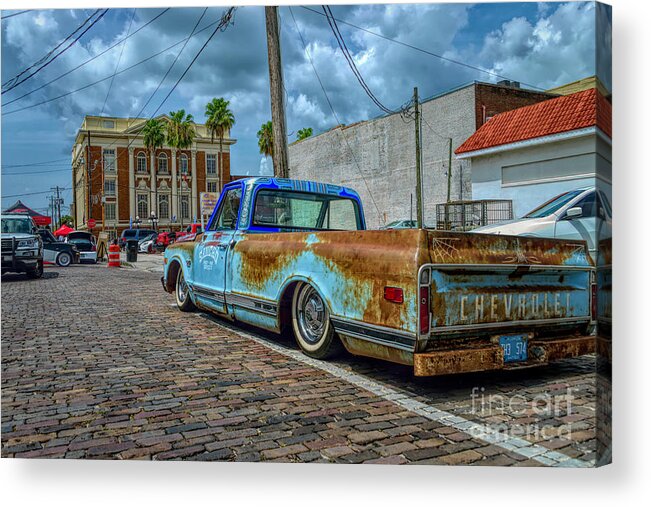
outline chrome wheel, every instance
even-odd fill
[[[177,286],[177,296],[179,303],[183,304],[187,298],[188,294],[188,287],[183,274],[182,270],[180,270]]]
[[[301,333],[306,341],[311,344],[316,344],[323,338],[328,320],[327,310],[323,301],[319,295],[313,287],[307,286],[299,296],[297,307],[298,313],[297,320]]]
[[[183,273],[183,270],[179,265],[177,274],[175,295],[177,306],[182,312],[189,312],[194,311],[195,307],[190,294],[190,290]]]
[[[57,263],[59,266],[66,267],[70,265],[72,260],[70,255],[69,254],[64,252],[65,253],[60,253],[57,259]]]
[[[308,283],[299,283],[294,292],[292,300],[292,320],[294,333],[297,343],[303,352],[311,357],[322,359],[327,359],[337,354],[341,349],[341,344],[335,333],[329,317],[329,311],[326,303],[315,288]]]

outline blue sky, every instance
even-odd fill
[[[111,9],[77,44],[39,74],[2,96],[2,207],[8,206],[18,198],[43,212],[47,206],[47,194],[4,197],[45,191],[55,185],[70,188],[69,152],[84,114],[99,114],[106,98],[105,115],[134,116],[150,96],[178,53],[181,45],[117,77],[108,96],[109,80],[50,103],[11,114],[12,111],[62,94],[112,74],[122,51],[118,69],[123,69],[187,37],[204,8],[174,8],[122,44],[64,78],[10,105],[6,103],[32,90],[100,52],[159,14],[163,9],[116,9]],[[449,58],[544,89],[595,74],[595,3],[407,4],[332,6],[336,18]],[[233,25],[216,36],[160,111],[164,112],[184,108],[202,123],[204,106],[213,96],[229,99],[237,121],[231,135],[238,140],[232,151],[233,174],[258,174],[271,166],[258,154],[256,132],[270,114],[263,7],[240,7],[236,12]],[[334,119],[296,31],[298,25],[333,107],[344,124],[379,116],[382,112],[369,100],[349,70],[324,17],[295,5],[281,8],[281,31],[288,125],[291,142],[299,128],[312,127],[316,134],[335,125]],[[408,100],[415,85],[424,97],[476,80],[495,82],[496,76],[440,60],[339,22],[341,32],[369,86],[384,104],[393,109]],[[32,11],[2,20],[2,83],[42,57],[90,15],[93,9],[61,10]],[[143,114],[151,115],[212,31],[207,29],[191,38],[170,74]],[[218,20],[225,8],[210,6],[198,28]],[[609,63],[598,66],[603,81],[610,88]],[[58,161],[43,165],[14,167],[42,161]],[[69,205],[72,191],[65,191],[64,198]],[[606,32],[600,40],[609,38],[609,20]]]

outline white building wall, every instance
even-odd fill
[[[541,204],[561,193],[578,188],[595,185],[595,179],[598,169],[600,177],[600,187],[611,199],[611,145],[596,134],[592,134],[587,136],[506,151],[472,158],[472,199],[512,199],[515,219],[521,217]],[[505,183],[504,176],[516,178],[519,172],[523,180],[538,175],[544,176],[528,181]]]
[[[320,135],[289,145],[290,178],[311,180],[351,187],[359,193],[365,208],[365,216],[368,228],[375,228],[395,220],[416,218],[415,173],[415,125],[413,120],[404,120],[399,113],[342,128],[337,128]],[[475,87],[469,86],[422,103],[422,159],[424,224],[432,226],[436,223],[436,204],[447,200],[447,172],[449,145],[448,136],[452,137],[453,150],[475,131]],[[471,190],[470,162],[457,160],[452,155],[451,199],[470,198]],[[413,207],[410,215],[410,204],[413,196]]]

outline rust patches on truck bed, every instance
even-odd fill
[[[574,258],[585,259],[589,265],[590,261],[585,241],[565,241],[554,239],[521,237],[502,235],[493,235],[473,233],[454,233],[442,231],[427,231],[428,236],[432,262],[438,264],[521,264],[534,266],[539,265],[564,265]]]

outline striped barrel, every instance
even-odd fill
[[[108,249],[109,253],[108,254],[108,267],[120,267],[120,249],[118,245],[110,245]]]

